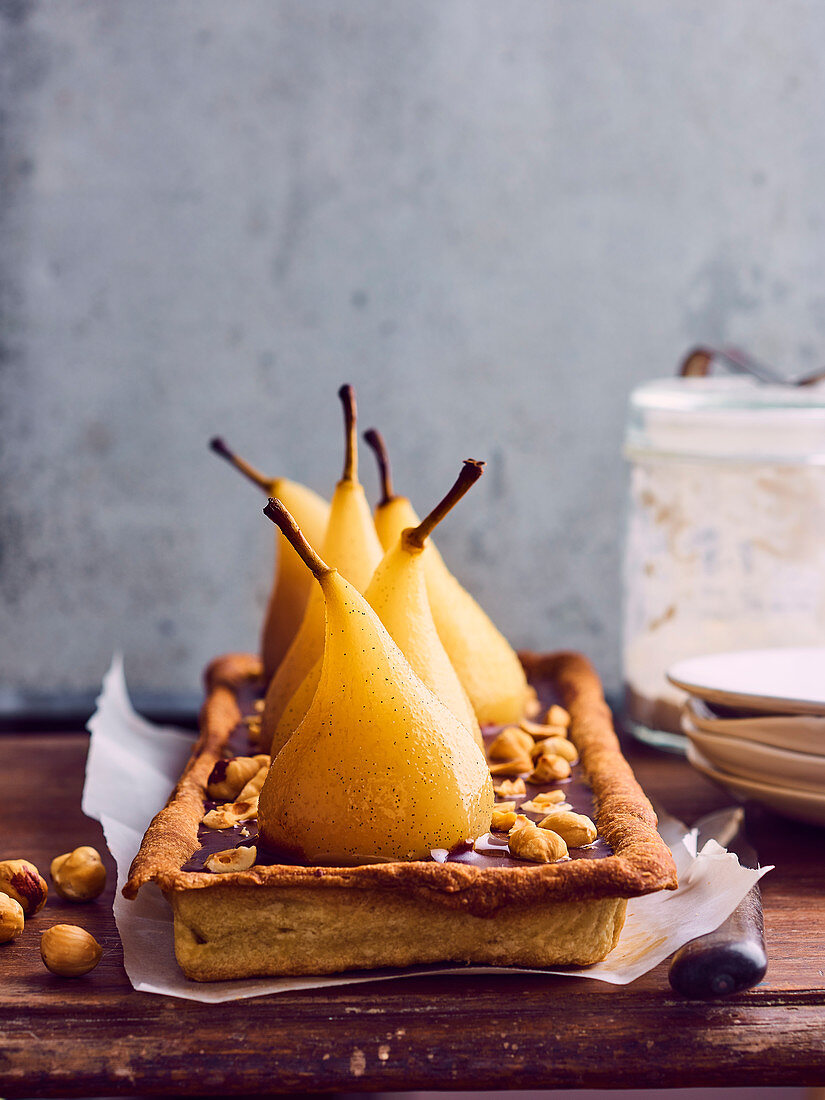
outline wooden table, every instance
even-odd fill
[[[778,865],[762,883],[770,964],[767,979],[754,991],[712,1003],[684,1001],[670,992],[666,963],[629,986],[615,987],[592,981],[544,976],[423,978],[280,995],[212,1006],[133,992],[126,977],[111,909],[112,887],[92,905],[73,906],[54,896],[14,943],[0,947],[0,1096],[155,1094],[224,1094],[380,1090],[824,1084],[825,1064],[825,831],[793,824],[756,809],[748,814],[750,836],[763,862]],[[0,733],[0,858],[31,858],[46,876],[52,857],[83,843],[105,850],[100,827],[79,811],[87,738],[84,733]],[[674,814],[689,822],[730,800],[678,758],[628,743],[625,748],[644,787]],[[80,980],[64,980],[49,975],[39,959],[39,931],[61,921],[83,924],[96,936],[106,952],[97,970]]]

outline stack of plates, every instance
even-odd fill
[[[789,817],[825,826],[825,648],[809,647],[743,651],[689,659],[674,665],[667,674],[672,683],[690,694],[683,715],[683,728],[689,740],[688,757],[693,766],[741,798],[755,800]]]

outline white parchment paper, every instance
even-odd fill
[[[587,968],[543,971],[496,967],[424,967],[349,973],[333,977],[273,978],[204,983],[189,982],[175,963],[171,911],[156,886],[143,886],[136,902],[123,899],[121,890],[148,823],[166,801],[190,753],[194,735],[148,723],[134,712],[129,700],[121,657],[116,656],[104,679],[95,714],[88,723],[91,736],[82,806],[84,813],[100,821],[119,872],[114,914],[123,946],[126,971],[135,990],[212,1003],[290,990],[411,977],[423,974],[472,974],[555,973],[625,985],[645,973],[687,942],[718,927],[769,867],[753,870],[741,867],[736,857],[710,840],[697,855],[695,834],[687,832],[671,818],[660,828],[675,857],[680,883],[678,891],[663,891],[629,901],[626,922],[616,949],[602,962]]]

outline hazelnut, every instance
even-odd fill
[[[526,787],[523,778],[518,778],[514,780],[506,779],[499,784],[494,786],[496,796],[505,798],[512,796],[522,795],[526,793]]]
[[[236,803],[250,800],[258,797],[268,774],[269,765],[261,766],[261,767],[245,785],[235,799]]]
[[[505,813],[515,811],[516,805],[516,801],[512,800],[510,801],[504,801],[494,804],[494,812]]]
[[[530,771],[531,767],[531,762],[529,757],[524,757],[490,765],[489,769],[492,776],[502,775],[515,777]]]
[[[6,894],[0,892],[0,943],[9,942],[15,938],[23,931],[25,919],[23,908],[17,900]]]
[[[571,742],[565,738],[557,736],[552,736],[536,743],[533,747],[531,755],[535,757],[544,753],[561,756],[567,760],[571,764],[575,762],[578,758],[577,750]]]
[[[48,892],[48,887],[35,865],[28,861],[18,859],[0,861],[0,892],[13,898],[20,903],[26,917],[33,916],[45,905]]]
[[[99,854],[95,848],[88,846],[83,846],[75,849],[70,853],[56,857],[52,862],[50,868],[51,877],[58,894],[66,900],[77,902],[89,901],[99,896],[105,887],[106,881],[106,871]]]
[[[257,848],[253,845],[229,849],[215,853],[207,859],[205,865],[206,869],[214,873],[223,873],[244,871],[250,869],[255,863],[257,856]]]
[[[535,762],[534,770],[528,778],[528,782],[537,784],[566,779],[571,775],[570,763],[562,756],[552,753],[542,753]]]
[[[232,803],[223,804],[208,812],[203,817],[202,822],[207,828],[221,830],[231,828],[242,822],[256,817],[258,812],[258,797],[256,796],[251,799]]]
[[[515,810],[504,811],[494,808],[492,813],[491,824],[491,830],[500,831],[508,831],[515,824],[517,817]]]
[[[254,777],[261,766],[254,757],[246,757],[242,756],[227,760],[219,760],[215,765],[207,781],[207,793],[210,798],[217,800],[235,800],[248,781]]]
[[[102,955],[102,949],[93,936],[78,926],[63,924],[58,924],[44,931],[41,937],[40,949],[41,957],[46,967],[53,973],[62,977],[77,977],[87,973],[96,967]]]
[[[531,862],[544,863],[554,862],[568,857],[567,847],[562,837],[555,833],[538,827],[523,815],[519,815],[509,833],[509,848],[512,855]]]
[[[568,711],[559,705],[553,704],[547,711],[545,717],[545,723],[548,725],[558,725],[567,728],[571,722],[571,717]]]
[[[591,819],[585,815],[567,810],[556,810],[547,815],[539,824],[542,829],[549,829],[561,836],[569,847],[576,848],[591,844],[597,839],[597,829]]]
[[[513,726],[509,726],[502,730],[490,744],[487,751],[488,759],[495,761],[508,761],[529,755],[533,746],[533,739],[529,734]]]
[[[520,729],[525,732],[531,735],[534,740],[541,740],[548,737],[557,736],[567,738],[567,730],[565,726],[554,724],[548,724],[535,722],[528,719],[523,719],[520,723]]]
[[[522,802],[520,809],[524,812],[547,813],[550,808],[565,802],[565,794],[560,789],[537,793],[530,801]]]

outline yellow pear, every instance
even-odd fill
[[[358,476],[355,393],[351,386],[342,386],[338,393],[344,409],[346,453],[342,479],[338,482],[330,504],[329,520],[321,546],[322,556],[361,592],[366,588],[382,555],[382,551],[368,504]],[[324,648],[324,601],[320,589],[316,585],[309,597],[300,627],[268,687],[262,719],[261,745],[273,744],[272,753],[277,752],[281,746],[274,741],[282,713],[297,689],[318,663]]]
[[[433,618],[427,593],[424,554],[430,533],[482,474],[484,464],[468,459],[449,493],[417,527],[404,529],[393,547],[388,550],[377,568],[365,593],[366,599],[420,678],[464,724],[482,749],[484,745],[478,722],[471,703],[440,639]]]
[[[275,574],[262,629],[261,650],[265,682],[269,682],[296,634],[303,618],[313,582],[300,559],[279,529],[276,535]],[[268,478],[232,451],[222,439],[216,437],[210,441],[210,448],[225,459],[271,497],[280,498],[293,514],[311,545],[320,547],[328,521],[329,504],[310,488],[284,478]]]
[[[451,574],[431,539],[423,555],[429,601],[436,628],[452,665],[469,697],[480,725],[517,723],[524,715],[526,704],[531,695],[523,668],[515,651],[479,605]],[[393,494],[387,450],[380,433],[372,429],[364,437],[378,457],[383,495],[376,510],[375,525],[385,549],[393,545],[406,527],[415,526],[419,521],[408,500]]]
[[[493,803],[492,784],[484,756],[455,715],[422,683],[364,598],[335,570],[328,567],[306,542],[280,502],[272,500],[264,511],[285,532],[318,582],[326,605],[326,636],[319,684],[305,717],[271,765],[259,799],[259,833],[262,844],[276,853],[311,864],[346,865],[429,858],[433,849],[448,849],[488,831]]]
[[[310,706],[319,682],[323,656],[316,661],[308,674],[304,678],[285,706],[278,719],[271,737],[269,753],[273,756],[277,754],[301,722]]]

